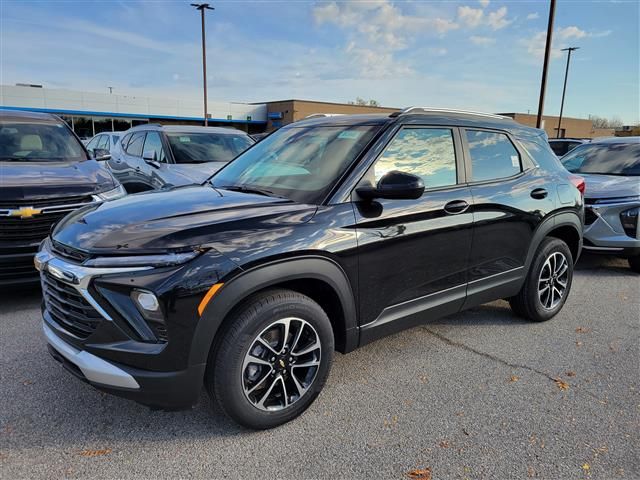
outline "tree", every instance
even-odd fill
[[[612,117],[609,119],[605,117],[601,117],[596,115],[589,115],[589,120],[591,120],[594,128],[621,128],[624,124],[622,120],[618,117]]]
[[[368,101],[360,97],[357,97],[355,101],[349,101],[348,103],[352,105],[366,106],[379,107],[380,103],[376,100],[372,99],[368,100]]]

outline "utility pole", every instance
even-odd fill
[[[202,54],[203,76],[204,109],[204,125],[208,127],[207,97],[207,87],[206,64],[206,52],[205,29],[205,10],[215,10],[208,3],[198,4],[192,3],[191,5],[201,12],[201,17],[202,41]]]
[[[107,88],[109,89],[110,94],[112,94],[113,88],[112,86],[108,86]]]
[[[560,112],[558,121],[557,134],[556,138],[560,138],[561,126],[565,96],[566,91],[568,74],[571,55],[572,51],[579,49],[581,47],[569,47],[561,50],[564,51],[568,51],[566,68],[562,96]]]
[[[537,118],[536,127],[541,129],[544,105],[545,93],[546,89],[547,73],[551,49],[555,9],[556,0],[550,0],[550,4],[548,24],[545,49],[543,70],[541,84]]]

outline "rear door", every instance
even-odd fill
[[[464,183],[465,174],[458,129],[451,127],[405,126],[398,131],[366,174],[363,181],[375,184],[386,172],[396,170],[420,176],[427,188],[421,198],[414,200],[400,200],[378,199],[374,201],[358,201],[354,203],[358,237],[360,314],[363,343],[423,321],[426,309],[438,316],[458,311],[463,303],[466,289],[468,261],[471,246],[473,219],[470,209],[472,201],[470,190]]]
[[[465,128],[462,135],[465,151],[468,178],[473,198],[473,213],[474,223],[473,242],[469,263],[469,281],[468,296],[479,294],[488,288],[508,284],[524,275],[524,264],[534,232],[541,221],[555,207],[553,200],[554,185],[550,184],[550,179],[526,157],[526,153],[518,148],[516,143],[507,132],[487,129]],[[476,298],[475,303],[482,303],[482,298]]]

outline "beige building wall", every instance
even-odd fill
[[[362,106],[338,103],[322,102],[290,99],[281,101],[267,102],[267,112],[268,120],[267,131],[270,131],[281,126],[300,120],[310,115],[319,113],[330,114],[357,114],[378,113],[389,114],[401,110],[398,108]],[[282,118],[271,118],[279,114]]]
[[[561,138],[593,138],[614,135],[614,129],[593,129],[592,120],[567,117],[563,117],[561,127]],[[557,138],[558,116],[549,116],[543,115],[543,127],[549,138]],[[519,123],[532,127],[536,127],[537,115],[532,114],[514,113],[501,113],[501,115],[509,116]]]

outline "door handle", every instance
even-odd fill
[[[468,209],[469,205],[466,201],[462,200],[452,201],[447,203],[444,207],[445,212],[449,214],[458,214],[462,213]]]
[[[547,189],[542,188],[538,188],[533,190],[530,194],[532,198],[537,199],[543,199],[547,197],[548,193]]]

